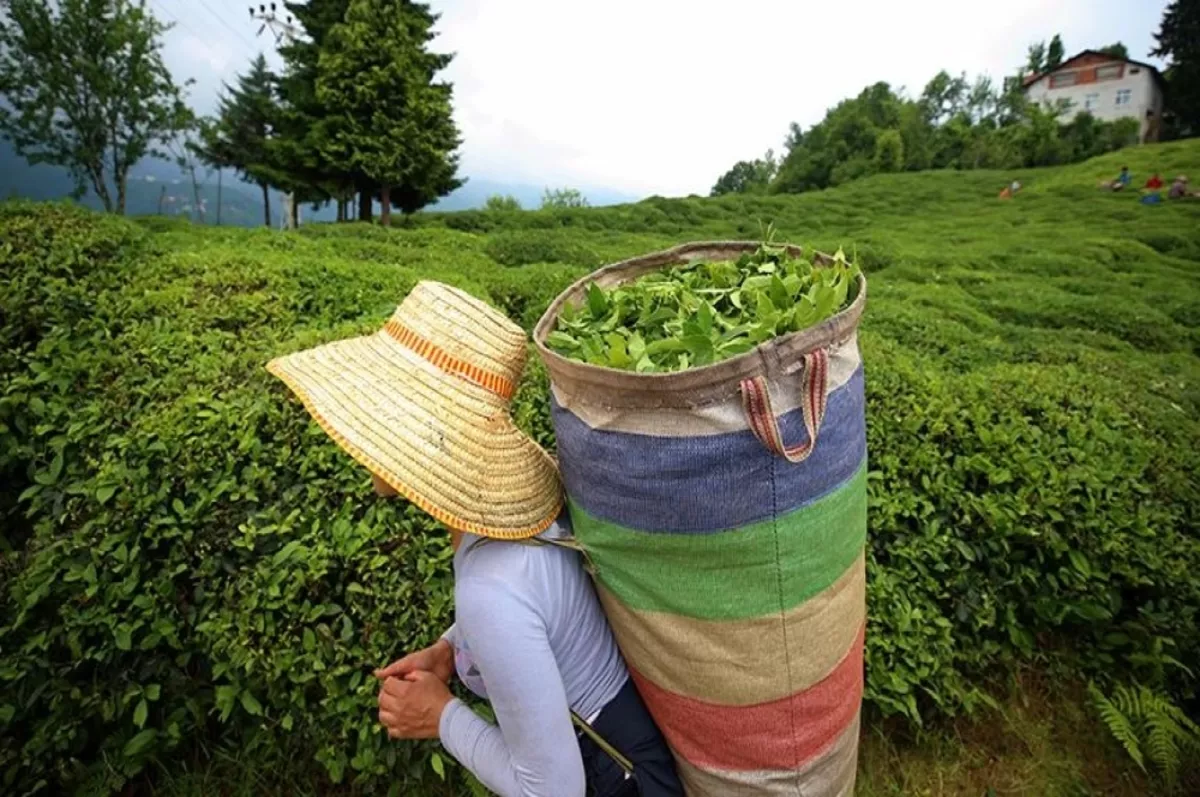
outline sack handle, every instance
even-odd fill
[[[768,387],[763,376],[744,379],[740,384],[743,401],[743,407],[751,430],[759,441],[771,452],[793,463],[801,463],[813,452],[826,409],[828,378],[828,354],[822,347],[804,356],[802,384],[802,411],[808,438],[805,442],[789,447],[785,446],[771,403]]]

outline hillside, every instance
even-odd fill
[[[828,251],[843,247],[867,269],[870,295],[860,338],[867,375],[870,511],[866,715],[871,738],[897,738],[916,727],[947,729],[968,711],[995,725],[996,746],[948,786],[920,747],[910,780],[901,778],[877,741],[863,749],[861,794],[1144,794],[1150,788],[1075,696],[1090,679],[1106,690],[1135,677],[1200,716],[1200,576],[1200,200],[1151,206],[1094,187],[1127,163],[1139,185],[1152,170],[1200,175],[1200,140],[1137,148],[1072,166],[1044,170],[883,175],[809,195],[646,200],[616,207],[560,211],[424,213],[391,230],[360,224],[307,226],[297,232],[193,226],[179,219],[111,219],[62,204],[0,203],[0,514],[2,537],[0,763],[21,790],[45,778],[51,791],[154,785],[171,793],[468,793],[458,768],[438,777],[433,746],[388,743],[372,720],[376,686],[364,671],[436,636],[450,620],[448,552],[444,533],[409,506],[372,499],[365,474],[335,448],[262,367],[274,355],[377,327],[418,279],[441,279],[486,297],[528,329],[563,286],[600,264],[694,239],[758,238],[772,224],[777,238]],[[1062,768],[1024,758],[1033,747],[987,708],[1004,683],[1031,671],[1056,681],[1017,697],[1016,707],[1045,695],[1064,711],[1039,719]],[[513,405],[519,424],[550,446],[545,373],[535,362]],[[1015,176],[1027,186],[1012,202],[995,196]]]

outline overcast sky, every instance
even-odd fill
[[[455,114],[463,133],[462,168],[467,177],[542,185],[601,186],[637,195],[706,193],[719,175],[734,163],[780,147],[792,120],[807,127],[821,119],[826,109],[879,79],[916,94],[939,69],[1002,77],[1023,61],[1027,45],[1061,32],[1068,53],[1124,41],[1133,59],[1147,58],[1167,0],[1012,0],[986,4],[947,0],[747,0],[715,2],[700,0],[436,0],[430,4],[441,14],[435,48],[458,54],[445,76],[455,84]],[[190,101],[200,112],[211,112],[222,81],[230,81],[261,48],[278,65],[270,35],[258,36],[243,0],[148,0],[152,12],[175,25],[165,41],[166,61],[178,79],[193,78]]]

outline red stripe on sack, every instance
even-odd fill
[[[724,706],[707,703],[663,690],[630,667],[630,672],[643,699],[672,748],[688,762],[699,767],[738,771],[797,769],[826,751],[857,715],[863,694],[863,676],[864,626],[845,657],[825,679],[808,689],[781,700],[750,706]]]
[[[393,319],[385,324],[384,331],[395,340],[425,359],[439,369],[462,377],[506,399],[511,398],[515,392],[515,384],[505,376],[457,358]]]

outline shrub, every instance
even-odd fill
[[[312,226],[291,234],[109,218],[60,205],[0,204],[0,769],[3,793],[116,792],[148,769],[173,775],[210,750],[238,749],[234,771],[280,760],[319,791],[339,779],[357,793],[464,793],[458,769],[435,774],[431,745],[389,744],[375,725],[369,668],[435,637],[449,619],[449,553],[442,530],[400,502],[374,499],[365,473],[331,443],[262,365],[276,354],[376,328],[419,278],[444,280],[483,296],[530,328],[552,297],[591,267],[687,240],[753,238],[774,221],[781,239],[859,252],[872,274],[861,340],[867,376],[870,508],[867,704],[873,710],[927,722],[985,701],[977,685],[1017,661],[1048,660],[1107,684],[1136,680],[1195,712],[1200,638],[1200,445],[1200,337],[1194,328],[1200,226],[1187,203],[1140,209],[1134,197],[1096,193],[1093,176],[1121,163],[1184,171],[1200,150],[1181,142],[1029,177],[1019,202],[998,203],[994,191],[1013,175],[992,173],[885,175],[808,196],[653,201],[612,208],[416,215],[413,229],[388,230],[364,224]],[[512,410],[519,425],[551,446],[546,373],[533,358]]]
[[[594,269],[602,261],[595,251],[581,244],[565,231],[499,231],[490,237],[485,252],[498,263],[507,266],[519,266],[536,263],[560,263]]]
[[[514,197],[510,195],[492,195],[487,198],[484,209],[488,211],[497,212],[507,212],[520,211],[522,208],[520,202]]]

